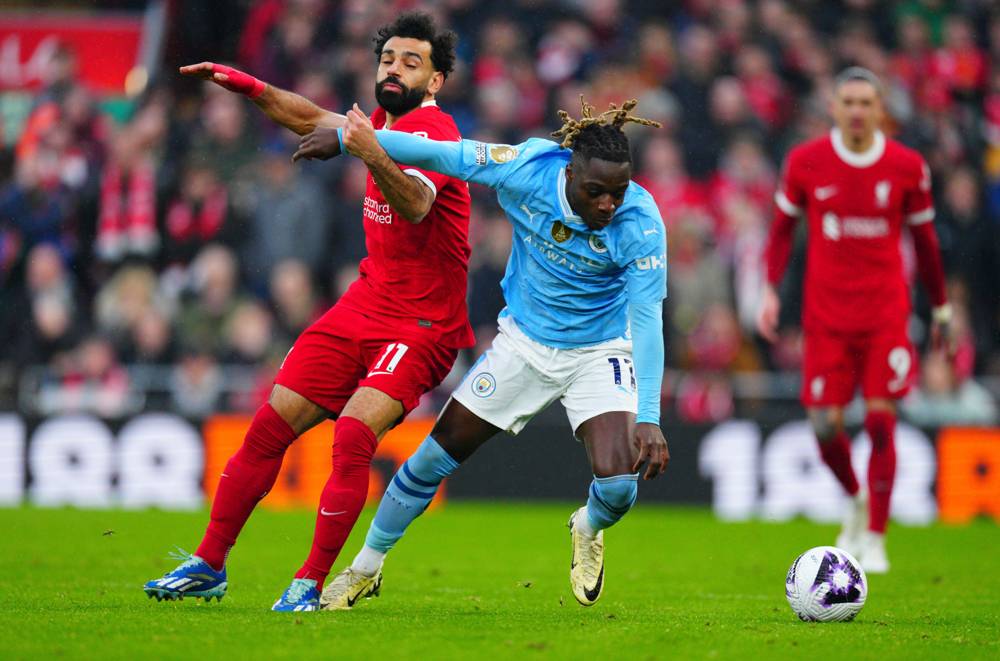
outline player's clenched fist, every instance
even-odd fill
[[[244,72],[228,66],[210,62],[203,62],[193,65],[182,66],[179,70],[181,74],[211,81],[231,91],[245,95],[252,99],[258,97],[267,87],[266,83]]]
[[[361,110],[356,102],[346,114],[346,122],[343,133],[344,148],[350,153],[368,162],[382,151],[376,138],[371,120]]]

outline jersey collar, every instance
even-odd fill
[[[564,219],[574,221],[583,225],[583,219],[573,211],[566,196],[566,180],[565,167],[561,167],[558,171],[557,189],[558,188],[557,196],[561,211]]]
[[[874,164],[881,158],[885,151],[886,141],[884,133],[876,129],[872,146],[867,151],[860,153],[851,151],[844,142],[842,133],[838,127],[831,130],[830,137],[833,148],[838,157],[847,164],[857,168],[867,168]]]

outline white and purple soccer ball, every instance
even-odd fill
[[[867,578],[863,569],[854,557],[842,549],[831,546],[821,546],[807,550],[798,557],[789,568],[786,579],[786,597],[792,609],[801,620],[823,622],[852,620],[862,608],[867,598],[868,588]]]

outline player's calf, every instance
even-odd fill
[[[432,500],[442,480],[453,472],[460,465],[429,435],[414,454],[404,462],[392,479],[381,501],[366,538],[365,547],[352,564],[352,569],[368,576],[374,575],[378,570],[385,555],[403,535],[408,525],[425,510]]]
[[[595,477],[591,485],[587,505],[573,513],[568,524],[571,532],[572,555],[570,577],[572,592],[580,604],[588,606],[596,602],[602,594],[604,583],[604,545],[603,530],[617,523],[633,506],[637,497],[637,473],[606,477]]]

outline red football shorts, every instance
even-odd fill
[[[284,360],[274,381],[338,415],[355,391],[362,386],[374,388],[401,402],[406,415],[416,407],[422,395],[437,386],[450,371],[457,357],[457,350],[441,346],[431,337],[422,335],[417,329],[407,331],[394,321],[380,321],[335,305],[301,334]]]
[[[804,358],[801,400],[806,407],[843,406],[850,402],[860,381],[864,399],[898,399],[906,395],[914,381],[917,363],[913,347],[909,339],[905,321],[875,332],[842,334],[819,330],[807,330],[804,335]]]

